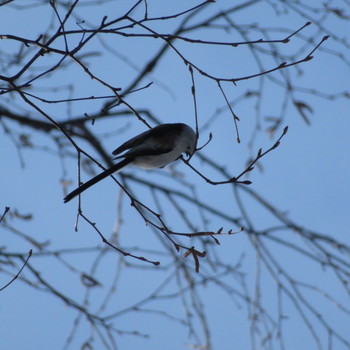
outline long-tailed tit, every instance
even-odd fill
[[[168,123],[159,125],[132,138],[124,143],[112,152],[113,155],[117,155],[127,150],[124,154],[113,159],[123,159],[88,181],[84,183],[67,195],[64,199],[65,203],[81,193],[96,183],[110,175],[120,170],[124,167],[130,164],[146,169],[150,169],[162,167],[178,159],[183,152],[190,156],[194,152],[196,144],[196,135],[192,128],[185,124],[181,123],[176,123],[172,124]]]

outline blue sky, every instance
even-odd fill
[[[129,258],[124,260],[113,251],[106,252],[100,260],[95,275],[104,287],[85,290],[75,269],[90,273],[98,252],[63,255],[66,265],[54,258],[33,256],[30,261],[56,288],[83,304],[88,292],[91,311],[97,311],[117,275],[119,279],[103,316],[110,315],[145,298],[169,277],[169,283],[162,292],[165,300],[146,303],[142,312],[126,314],[114,320],[116,329],[150,334],[150,338],[125,334],[117,337],[118,348],[185,349],[196,340],[188,336],[188,330],[180,325],[179,320],[184,318],[184,306],[179,298],[170,297],[185,280],[170,268],[172,253],[183,259],[173,248],[165,248],[158,236],[143,221],[130,204],[126,197],[122,195],[122,206],[118,207],[120,191],[112,180],[107,179],[85,192],[83,198],[83,211],[108,238],[119,224],[119,238],[125,247],[141,247],[149,252],[134,252],[162,262],[158,269]],[[289,128],[279,147],[262,159],[263,172],[257,168],[248,176],[253,183],[250,187],[282,211],[297,224],[317,232],[324,233],[349,245],[350,172],[349,157],[349,98],[323,99],[301,90],[295,92],[295,98],[311,105],[313,113],[308,113],[312,125],[307,126],[295,109],[287,107],[282,127],[276,133],[277,137],[286,124]],[[20,151],[26,166],[22,167],[14,142],[1,128],[1,158],[2,170],[1,203],[22,214],[32,213],[33,220],[9,219],[9,224],[40,242],[49,241],[51,250],[94,247],[100,244],[99,238],[90,225],[80,220],[79,231],[74,231],[77,208],[77,201],[64,205],[61,178],[72,181],[71,190],[76,186],[76,157],[65,156],[62,164],[55,145],[48,136],[37,131],[31,138],[35,148]],[[235,143],[235,128],[216,83],[195,74],[200,128],[216,113],[216,121],[201,133],[199,143],[204,145],[211,131],[214,138],[202,152],[224,166],[229,174],[236,175],[243,170],[249,157],[256,154],[259,148],[268,149],[277,139],[267,136],[265,116],[281,116],[284,95],[266,78],[262,89],[258,79],[223,85],[229,100],[234,101],[248,90],[264,92],[264,98],[258,115],[256,111],[256,97],[246,98],[234,104],[234,111],[240,117],[239,128],[242,144]],[[39,291],[18,280],[1,293],[0,316],[1,349],[62,349],[72,329],[77,313],[43,289]],[[141,85],[153,82],[152,87],[127,96],[127,102],[137,109],[147,109],[162,122],[185,122],[194,126],[193,107],[188,69],[174,52],[169,51],[157,68]],[[249,307],[234,291],[230,296],[215,285],[207,284],[198,289],[208,319],[214,349],[255,348],[250,339]],[[299,87],[317,90],[330,95],[349,91],[349,67],[332,51],[341,50],[346,56],[349,51],[336,40],[345,35],[348,22],[334,16],[329,17],[324,28],[338,35],[326,41],[314,55],[314,59],[286,72]],[[217,255],[227,264],[241,266],[221,280],[233,290],[241,290],[240,278],[246,278],[248,295],[254,297],[259,279],[261,288],[261,299],[271,315],[277,315],[276,285],[253,248],[249,234],[244,233],[220,238],[221,245],[210,249],[208,262]],[[217,48],[179,43],[177,47],[193,62],[214,74],[238,77],[260,71],[247,48]],[[267,240],[266,246],[292,277],[323,289],[348,309],[348,294],[331,271]],[[106,95],[111,93],[87,76],[76,64],[32,85],[33,93],[49,99],[70,98],[70,86],[74,86],[74,97]],[[20,11],[12,6],[0,6],[0,33],[36,38],[55,19],[48,4]],[[116,86],[125,88],[136,74],[134,69],[107,52],[98,39],[86,46],[86,51],[95,53],[83,60],[97,76]],[[184,176],[183,180],[195,186],[197,195],[201,200],[233,217],[241,216],[231,185],[210,186],[180,162],[172,167]],[[91,128],[100,138],[106,149],[112,151],[122,142],[145,129],[134,117],[98,120]],[[299,28],[308,20],[295,15],[277,16],[267,2],[259,1],[254,13],[241,11],[233,18],[239,26],[255,23],[267,28],[284,26],[292,30]],[[317,349],[314,340],[296,312],[292,302],[285,296],[284,311],[288,317],[283,323],[286,349]],[[105,36],[106,43],[139,67],[159,49],[159,41],[152,39],[123,38]],[[348,334],[348,313],[336,308],[315,290],[303,288],[304,297],[309,298],[340,334]],[[37,104],[59,121],[100,111],[102,102],[94,100],[69,104]],[[78,5],[76,13],[87,22],[99,23],[103,16],[115,17],[130,5],[125,0],[99,6],[93,11]],[[168,169],[151,172],[130,168],[125,173],[172,188],[191,193],[176,180]],[[276,222],[268,212],[242,192],[242,200],[257,230],[264,230]],[[202,221],[200,213],[183,200],[183,206],[200,230],[237,229],[232,223],[209,214],[206,225]],[[27,252],[32,245],[6,230],[1,230],[1,246],[14,253]],[[188,229],[166,198],[159,194],[158,198],[169,226],[179,231]],[[72,341],[66,348],[77,349],[93,330],[85,320],[81,320]],[[212,30],[197,33],[211,40],[242,40],[238,34]],[[162,5],[149,1],[150,16],[163,16],[172,12],[171,2],[164,1]],[[157,205],[152,194],[141,186],[132,185],[137,197],[157,211]],[[209,167],[195,156],[192,161],[195,167],[214,180],[223,180],[222,175]],[[18,112],[29,107],[13,96],[2,95],[0,103]],[[275,46],[287,55],[303,45],[299,38],[295,38],[288,44]],[[35,66],[38,71],[58,61],[58,57],[46,55]],[[176,24],[175,20],[168,23],[154,24],[154,28],[165,33],[172,31]],[[322,349],[326,347],[325,330],[310,314],[322,342]],[[209,264],[202,263],[200,272],[212,277],[219,271]],[[1,51],[15,52],[19,48],[8,40],[1,40]],[[228,1],[218,1],[206,9],[205,14],[228,5]],[[33,132],[8,122],[15,135]],[[258,122],[262,126],[250,149],[248,145]],[[301,34],[317,33],[317,24],[310,24]],[[303,239],[296,234],[288,236],[291,242],[302,245]],[[266,69],[277,64],[267,56],[263,62]],[[94,150],[78,138],[78,144],[90,153]],[[4,273],[0,275],[0,286],[6,283],[10,277]],[[183,239],[185,243],[202,247],[200,241]],[[345,345],[334,339],[334,349],[346,349]],[[189,2],[179,1],[177,10],[188,8]],[[62,90],[52,91],[47,88],[53,85],[61,86]],[[329,2],[334,8],[345,6],[340,2]],[[70,41],[72,47],[80,40],[78,36]],[[94,333],[96,349],[102,346]],[[19,264],[12,270],[5,266],[4,271],[18,271]],[[78,26],[71,20],[69,27],[76,30]],[[91,174],[82,172],[83,179],[89,179]],[[250,31],[250,40],[260,36]],[[280,71],[270,76],[280,80]],[[194,319],[194,323],[200,330],[200,319]],[[40,119],[39,115],[32,110],[30,116]],[[23,277],[32,278],[28,271],[23,271]],[[201,280],[192,270],[194,282]],[[284,34],[276,31],[275,36],[280,39]],[[276,1],[275,6],[282,9],[283,5]],[[160,317],[163,312],[173,317]],[[136,269],[130,268],[134,264],[141,265]]]

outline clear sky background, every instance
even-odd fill
[[[341,1],[327,1],[332,8],[345,8],[345,19],[334,14],[327,19],[321,32],[315,23],[304,29],[301,35],[320,32],[320,36],[336,33],[314,53],[314,59],[285,71],[301,89],[294,96],[312,106],[312,113],[306,112],[312,124],[307,125],[294,108],[287,108],[282,126],[271,139],[265,131],[268,125],[264,116],[280,116],[283,104],[283,93],[265,79],[263,104],[257,117],[255,98],[238,99],[248,90],[260,90],[259,78],[223,86],[239,117],[240,144],[235,143],[235,130],[232,118],[215,83],[196,74],[199,123],[201,130],[199,144],[205,144],[211,131],[214,138],[202,152],[224,166],[229,174],[236,175],[243,170],[249,157],[256,154],[259,148],[268,149],[288,124],[289,129],[280,146],[261,160],[263,171],[256,168],[249,176],[251,187],[302,227],[331,236],[349,245],[350,173],[350,108],[349,97],[339,96],[349,91],[350,67],[334,52],[341,51],[346,59],[349,55],[350,6]],[[13,135],[29,134],[34,147],[22,150],[20,156],[11,136],[0,127],[0,162],[1,166],[0,209],[8,206],[22,215],[31,214],[32,220],[9,219],[9,223],[40,242],[49,241],[51,250],[97,246],[101,242],[93,229],[81,220],[78,233],[74,231],[78,201],[63,205],[64,192],[60,183],[61,178],[72,181],[69,191],[76,187],[76,157],[65,157],[63,167],[56,146],[49,137],[9,122]],[[0,293],[0,349],[63,349],[78,314],[44,289],[39,291],[18,280]],[[162,122],[185,122],[194,126],[193,106],[188,69],[173,51],[169,51],[157,68],[140,86],[153,82],[151,87],[128,96],[127,102],[137,109],[148,109]],[[111,314],[147,297],[167,276],[161,269],[172,261],[164,250],[160,268],[132,269],[120,268],[123,263],[119,255],[112,250],[106,254],[96,273],[103,287],[89,290],[91,311],[97,311],[118,271],[122,274],[105,315]],[[304,295],[313,301],[324,317],[350,342],[349,295],[332,272],[272,243],[268,247],[292,276],[325,290],[343,306],[344,311],[310,289]],[[233,300],[219,288],[209,284],[200,291],[211,329],[213,348],[223,350],[252,348],[246,304],[241,300]],[[116,329],[150,334],[149,338],[125,334],[117,338],[118,349],[188,349],[193,340],[178,322],[150,312],[129,313],[115,321]],[[209,47],[179,42],[176,46],[187,58],[212,74],[238,77],[258,72],[259,68],[246,47],[231,48]],[[97,253],[66,254],[67,267],[55,259],[44,256],[33,256],[30,261],[56,288],[82,303],[87,294],[71,266],[89,273]],[[56,19],[47,1],[28,1],[28,8],[17,7],[20,1],[0,7],[0,34],[11,34],[35,39]],[[111,94],[92,80],[75,64],[52,76],[35,82],[32,93],[51,99]],[[120,193],[112,180],[107,179],[83,194],[83,211],[108,237],[118,223],[117,200]],[[94,40],[85,49],[96,54],[85,59],[92,72],[114,86],[125,88],[136,74],[134,68],[107,52],[101,40]],[[309,20],[293,13],[291,9],[279,17],[273,9],[284,10],[283,1],[257,1],[253,11],[241,11],[234,17],[236,25],[256,23],[263,27],[298,29]],[[254,283],[257,273],[257,257],[244,231],[239,234],[220,238],[221,245],[213,249],[229,264],[243,263],[239,270],[247,276],[249,295],[255,295]],[[124,197],[122,209],[123,219],[120,237],[125,247],[140,247],[151,250],[163,249],[161,244]],[[180,162],[173,167],[185,176],[186,181],[194,185],[201,200],[233,216],[240,215],[232,194],[232,186],[210,186]],[[102,144],[111,152],[123,141],[146,129],[134,117],[98,121],[91,128],[101,135]],[[136,66],[141,67],[159,48],[159,41],[152,39],[106,37],[106,43]],[[285,313],[289,318],[284,324],[286,349],[317,349],[315,342],[289,301],[285,301]],[[94,100],[67,104],[38,104],[59,121],[98,112],[103,102]],[[82,0],[75,13],[86,22],[82,26],[99,23],[105,14],[114,19],[130,6],[130,1],[103,2],[92,11]],[[199,3],[195,1],[179,1],[175,7],[172,1],[148,1],[150,17],[164,16]],[[18,236],[0,229],[0,248],[15,253],[28,251],[32,246]],[[271,227],[273,220],[269,214],[248,197],[242,197],[258,230]],[[180,185],[172,180],[168,168],[151,172],[130,168],[125,172],[171,187]],[[262,270],[261,292],[270,313],[276,315],[276,287],[266,272]],[[177,297],[145,306],[183,318],[183,308]],[[242,37],[233,32],[225,34],[220,30],[198,32],[198,37],[221,41],[241,41]],[[87,322],[81,322],[67,349],[79,349],[91,330]],[[0,95],[0,105],[19,112],[29,108],[15,96]],[[170,226],[180,231],[186,226],[178,220],[169,203],[162,206]],[[208,167],[195,156],[192,161],[193,165],[214,180],[223,180],[221,175]],[[297,52],[303,41],[296,37],[289,43],[275,46],[286,54]],[[175,21],[155,23],[153,28],[163,33],[171,33],[179,22]],[[0,40],[1,50],[13,58],[19,46],[8,40]],[[214,231],[223,226],[225,230],[236,229],[227,222],[212,218],[207,227]],[[230,6],[231,1],[218,1],[207,8],[203,15]],[[35,68],[40,71],[57,61],[57,57],[46,55]],[[321,336],[322,349],[327,349],[326,330],[315,319],[315,327]],[[135,187],[139,199],[154,204],[150,193]],[[204,229],[199,214],[184,203],[184,209],[198,217],[198,230]],[[224,280],[234,289],[239,275],[232,274]],[[176,280],[172,280],[162,294],[173,293],[176,288]],[[211,277],[216,272],[203,262],[201,271]],[[258,117],[261,129],[249,147]],[[0,288],[12,277],[3,272],[0,276]],[[263,68],[277,66],[273,59],[266,57]],[[349,349],[346,345],[335,340],[334,349]],[[19,266],[0,267],[0,271],[17,271]],[[326,98],[306,93],[311,89],[322,92]],[[68,23],[69,29],[78,30],[79,26],[73,20]],[[216,119],[207,130],[204,126],[216,113]],[[47,90],[52,84],[63,87],[56,91]],[[286,35],[276,30],[275,38],[281,39]],[[72,47],[81,39],[78,35],[71,43]],[[271,78],[279,79],[281,72],[275,72]],[[82,172],[83,179],[91,178],[91,174]],[[261,37],[250,32],[250,40]],[[92,150],[83,142],[77,140],[88,151]],[[33,111],[30,117],[43,118]],[[70,86],[74,86],[74,96],[70,96]],[[129,264],[141,263],[126,259]],[[132,14],[136,19],[142,11]],[[156,260],[150,251],[148,258]],[[23,277],[30,276],[24,269]],[[97,340],[96,349],[102,348]]]

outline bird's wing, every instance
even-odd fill
[[[180,131],[176,129],[178,129],[177,124],[172,124],[172,131],[169,132],[169,124],[163,124],[144,132],[127,141],[115,150],[112,154],[116,155],[128,149],[131,149],[123,155],[115,158],[134,158],[138,156],[159,155],[170,152],[175,147],[176,139],[176,134]]]
[[[131,149],[124,154],[113,159],[123,158],[128,159],[132,159],[136,157],[144,156],[148,156],[153,155],[151,156],[161,155],[169,152],[173,150],[173,147],[172,147],[165,145],[155,145],[153,144],[149,146],[147,141],[147,143],[142,143],[142,144]]]
[[[128,149],[132,148],[136,146],[146,139],[151,131],[152,131],[152,129],[144,132],[130,139],[117,148],[112,152],[113,155],[117,155],[123,152]]]

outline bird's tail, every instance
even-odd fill
[[[110,175],[116,172],[133,161],[134,160],[129,158],[125,158],[120,162],[107,169],[101,173],[84,183],[74,190],[67,195],[64,199],[64,203],[66,203],[96,183],[100,181]]]

